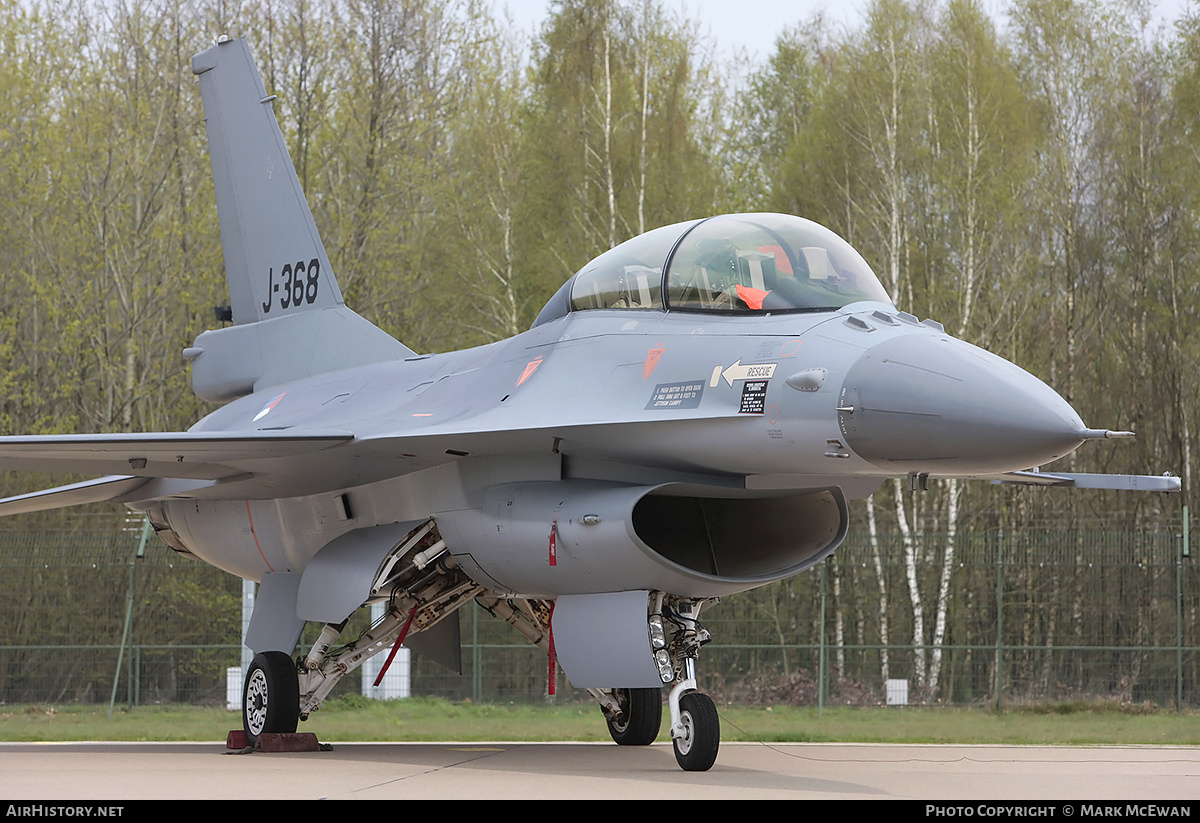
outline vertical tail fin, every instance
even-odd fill
[[[192,70],[198,76],[205,113],[222,243],[235,325],[344,304],[342,297],[270,104],[275,95],[267,95],[245,39],[225,40],[193,57]]]
[[[198,76],[205,113],[221,235],[234,327],[204,332],[184,354],[192,363],[192,388],[202,399],[221,402],[272,386],[346,368],[404,358],[415,353],[343,305],[342,296],[285,145],[273,110],[245,39],[224,39],[193,58],[193,72]]]

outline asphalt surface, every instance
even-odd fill
[[[1087,747],[828,744],[723,744],[716,765],[706,773],[685,773],[677,767],[670,744],[624,748],[608,743],[335,743],[330,751],[282,754],[232,754],[219,743],[0,743],[0,801],[183,799],[682,799],[715,798],[731,799],[1058,800],[1093,802],[1108,800],[1195,800],[1200,798],[1200,747]]]

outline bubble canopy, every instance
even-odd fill
[[[816,223],[795,216],[779,214],[737,214],[675,224],[652,230],[617,246],[592,260],[567,282],[539,314],[535,326],[573,311],[598,309],[667,310],[744,314],[833,310],[858,301],[892,302],[864,259],[843,238]]]

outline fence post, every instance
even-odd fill
[[[823,713],[823,706],[826,694],[827,668],[826,661],[827,657],[825,616],[826,608],[826,574],[827,558],[821,562],[820,571],[820,606],[819,629],[819,663],[818,686],[818,717],[821,718]]]
[[[131,624],[134,599],[134,584],[136,559],[144,556],[144,549],[152,528],[148,518],[144,520],[141,535],[135,551],[130,557],[128,565],[129,571],[126,610],[121,646],[119,651],[110,698],[110,704],[108,714],[108,720],[112,719],[116,695],[126,644],[130,639]],[[127,688],[129,700],[132,706],[133,692],[132,672],[129,678],[130,682]],[[132,650],[129,665],[132,670]]]
[[[1177,714],[1182,714],[1183,702],[1183,587],[1182,579],[1183,565],[1183,558],[1189,555],[1190,551],[1189,540],[1189,508],[1186,504],[1182,506],[1182,532],[1178,546],[1176,562],[1176,621],[1177,639],[1176,692]]]
[[[473,602],[472,617],[472,667],[473,701],[478,706],[482,701],[482,684],[481,657],[478,634],[478,620],[480,608],[477,602]]]
[[[1003,683],[1003,540],[1003,534],[998,532],[996,540],[996,639],[996,707],[999,714],[1003,709],[1002,693]]]

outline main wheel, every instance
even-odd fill
[[[621,717],[615,720],[606,715],[609,732],[615,742],[620,745],[648,745],[654,742],[661,728],[662,705],[661,689],[657,688],[614,689],[614,694],[621,708]]]
[[[715,762],[719,748],[720,734],[719,720],[715,706],[711,698],[705,694],[697,692],[689,692],[680,698],[680,718],[684,732],[683,737],[673,738],[673,746],[677,762],[682,769],[689,771],[705,771],[711,768]]]
[[[253,745],[263,733],[288,733],[296,731],[299,718],[299,683],[295,664],[286,653],[276,651],[256,654],[247,674],[243,695],[243,726],[247,742]]]

